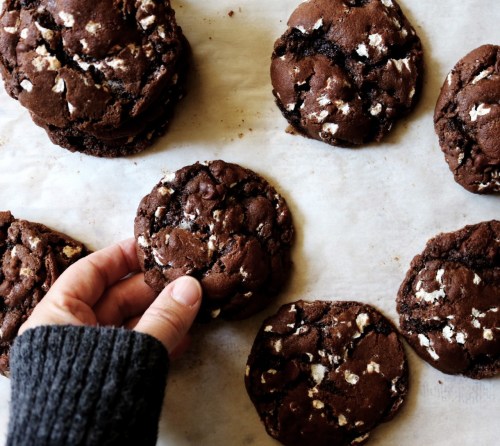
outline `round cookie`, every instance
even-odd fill
[[[164,177],[140,203],[135,221],[135,234],[139,259],[145,274],[145,280],[155,291],[160,291],[169,283],[181,275],[189,274],[200,280],[203,290],[201,317],[221,317],[233,319],[246,317],[263,308],[280,289],[287,278],[291,264],[290,251],[294,232],[290,212],[285,201],[268,182],[252,171],[223,161],[213,161],[205,164],[196,163]]]
[[[435,130],[439,138],[440,145],[450,169],[454,175],[455,181],[471,192],[481,194],[496,193],[500,191],[500,46],[490,45],[483,45],[468,54],[458,62],[448,75],[443,85],[435,108],[434,119]]]
[[[15,219],[9,211],[0,212],[0,365],[0,373],[8,376],[9,368],[9,354],[11,345],[21,325],[28,317],[58,277],[66,268],[89,253],[83,244],[61,233],[52,230],[44,225],[23,220]]]
[[[439,235],[429,241],[422,253],[414,258],[397,295],[397,309],[400,316],[400,327],[408,342],[423,359],[436,368],[447,374],[460,374],[477,379],[490,377],[500,372],[500,221],[493,220],[466,227],[458,231]]]
[[[53,142],[70,150],[103,157],[116,157],[139,152],[152,144],[154,138],[164,133],[175,104],[183,94],[189,46],[175,20],[175,15],[168,1],[156,2],[145,0],[134,2],[118,2],[111,0],[101,0],[90,6],[83,0],[36,0],[28,2],[2,2],[0,9],[0,68],[7,92],[29,110],[34,122],[44,128]]]
[[[273,91],[278,106],[293,128],[304,135],[333,145],[350,146],[381,140],[390,130],[396,120],[410,111],[415,104],[420,92],[423,67],[423,58],[420,40],[398,5],[394,0],[312,0],[300,4],[290,17],[287,31],[276,41],[272,57],[271,72]]]
[[[264,321],[257,335],[248,359],[245,380],[247,391],[269,434],[287,446],[304,445],[331,446],[358,445],[366,442],[372,429],[382,422],[390,420],[397,412],[404,401],[408,388],[408,367],[404,349],[392,324],[372,306],[356,302],[299,301],[281,307],[277,313]]]

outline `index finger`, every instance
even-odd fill
[[[134,239],[130,238],[103,249],[95,252],[81,259],[68,268],[56,281],[50,290],[45,299],[49,299],[53,296],[63,295],[67,297],[76,299],[84,302],[91,307],[96,303],[107,288],[129,274],[140,270],[139,262],[137,256]]]

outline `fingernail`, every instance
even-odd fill
[[[201,287],[198,281],[191,277],[187,276],[176,279],[173,283],[173,287],[171,291],[172,298],[176,301],[182,305],[186,306],[191,307],[197,304],[201,297],[202,292]]]

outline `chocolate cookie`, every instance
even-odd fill
[[[336,446],[364,444],[372,430],[381,422],[389,421],[397,412],[404,401],[408,388],[408,367],[403,347],[393,326],[386,318],[371,306],[355,302],[298,301],[281,307],[277,313],[264,321],[257,335],[248,359],[245,380],[247,390],[269,434],[287,446],[299,445]]]
[[[153,139],[163,133],[177,101],[183,94],[188,50],[188,44],[176,22],[169,1],[154,2],[149,0],[117,2],[112,0],[101,0],[89,6],[88,2],[81,0],[32,0],[23,2],[15,1],[2,2],[0,17],[0,67],[7,92],[29,110],[35,123],[43,127],[53,142],[70,150],[103,157],[116,157],[138,152],[152,144]]]
[[[276,101],[284,116],[297,131],[308,137],[320,140],[333,145],[350,146],[381,140],[390,130],[396,120],[407,113],[414,106],[419,94],[423,67],[423,60],[420,40],[398,5],[394,0],[312,0],[300,4],[288,20],[288,30],[276,41],[272,58],[271,75]]]
[[[446,78],[436,105],[434,117],[435,130],[439,138],[440,145],[450,169],[453,173],[456,181],[466,189],[474,193],[484,194],[500,192],[500,46],[484,45],[471,52],[458,62]]]
[[[498,373],[500,368],[500,223],[495,220],[465,227],[458,231],[439,235],[429,241],[422,253],[414,258],[405,279],[398,292],[397,309],[400,315],[400,326],[409,343],[422,358],[444,373],[459,374],[478,379],[492,376]]]
[[[23,220],[15,219],[9,211],[0,212],[0,373],[7,376],[9,369],[9,354],[11,345],[21,325],[29,316],[60,274],[74,262],[88,254],[86,247],[81,243],[61,233],[52,230],[44,225]]]
[[[251,315],[265,306],[284,284],[291,266],[290,249],[294,232],[290,212],[285,201],[268,182],[250,170],[221,161],[213,161],[206,164],[196,164],[182,168],[175,173],[165,176],[140,203],[135,221],[135,232],[138,254],[148,285],[160,292],[166,285],[181,275],[189,274],[200,280],[203,290],[202,317],[242,318]]]

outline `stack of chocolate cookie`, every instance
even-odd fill
[[[156,2],[145,0],[134,2],[117,2],[110,0],[101,0],[91,6],[85,1],[60,1],[36,0],[28,2],[6,2],[0,17],[0,66],[7,92],[29,110],[35,123],[44,128],[53,142],[70,150],[103,157],[116,157],[138,152],[149,146],[155,138],[163,133],[176,103],[183,94],[189,46],[175,20],[175,15],[168,1]]]

